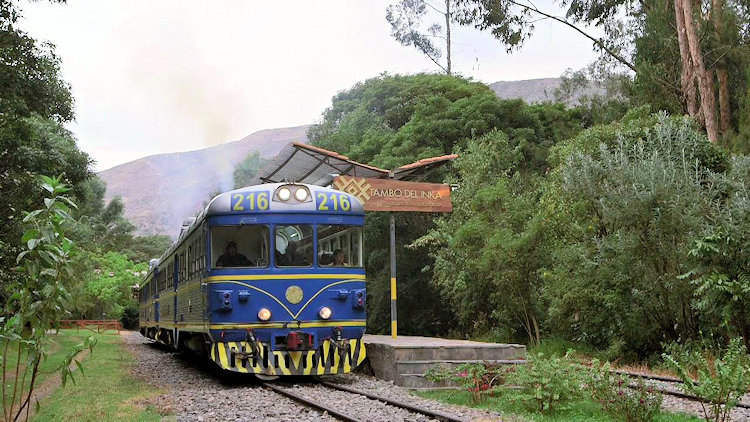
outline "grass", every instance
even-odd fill
[[[130,374],[129,369],[134,362],[133,356],[122,347],[120,336],[113,332],[94,333],[81,330],[79,334],[74,330],[62,330],[55,338],[62,345],[58,354],[67,349],[63,346],[71,339],[71,346],[78,343],[85,336],[92,335],[99,340],[92,353],[82,362],[84,367],[84,376],[78,371],[74,372],[75,384],[69,381],[65,387],[60,387],[48,397],[42,400],[40,410],[31,420],[36,421],[57,421],[64,420],[87,421],[159,421],[164,416],[153,407],[140,404],[157,394],[157,390],[136,379]],[[63,355],[53,355],[49,358],[62,359]]]
[[[76,345],[84,341],[88,335],[84,332],[78,333],[71,331],[48,336],[51,341],[47,343],[46,347],[48,352],[47,359],[41,360],[35,385],[38,386],[45,382],[50,376],[59,377],[59,372],[54,372],[63,362],[68,352]],[[18,353],[17,343],[13,342],[8,348],[7,360],[8,370],[6,377],[7,384],[6,397],[9,401],[12,395],[12,391],[15,377],[15,366],[17,361]],[[21,365],[19,375],[20,379],[23,375],[23,370],[26,364],[26,356],[24,352],[21,359]],[[28,387],[30,380],[28,379],[29,373],[27,377],[25,385]]]
[[[472,403],[471,396],[467,391],[459,390],[448,391],[443,390],[418,392],[414,393],[420,396],[451,404],[491,410],[506,415],[515,415],[515,420],[541,422],[603,422],[616,421],[601,411],[598,404],[592,401],[583,401],[572,403],[564,409],[547,414],[543,414],[530,410],[514,399],[516,397],[513,391],[509,391],[498,397],[489,397],[482,403],[476,404]],[[701,419],[688,415],[675,413],[661,413],[654,422],[688,422],[701,421]],[[510,420],[514,420],[511,416]]]

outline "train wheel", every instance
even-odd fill
[[[266,382],[274,381],[280,378],[280,376],[276,375],[256,374],[253,375],[261,381]]]

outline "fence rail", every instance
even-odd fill
[[[60,320],[60,328],[76,328],[77,330],[84,329],[94,330],[90,327],[96,327],[96,332],[99,333],[102,329],[106,330],[108,329],[117,330],[118,334],[123,328],[119,320]]]

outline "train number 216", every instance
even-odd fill
[[[257,210],[267,210],[269,207],[269,192],[266,191],[262,192],[238,193],[232,194],[232,207],[233,211],[244,211],[248,210],[252,211]]]
[[[341,211],[348,212],[351,208],[351,203],[348,196],[334,193],[327,194],[325,193],[319,192],[316,197],[317,201],[317,210],[322,211]]]

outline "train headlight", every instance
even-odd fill
[[[258,318],[262,321],[267,321],[269,320],[271,316],[271,312],[270,310],[266,308],[262,308],[258,313]]]
[[[332,314],[332,310],[328,307],[322,307],[319,312],[319,316],[323,319],[327,319],[326,320],[330,318]]]
[[[295,197],[298,201],[303,202],[308,198],[308,192],[306,188],[300,187],[295,191]]]
[[[279,199],[283,201],[286,201],[290,199],[292,194],[289,188],[284,187],[280,189],[279,190],[277,194]]]

